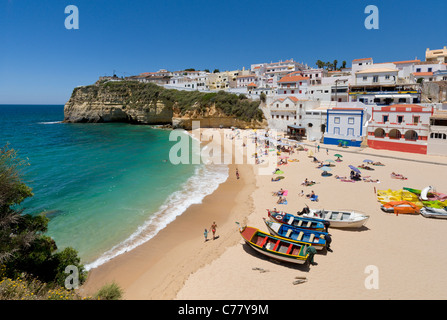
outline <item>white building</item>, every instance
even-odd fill
[[[427,142],[427,154],[440,155],[447,156],[447,111],[435,111],[433,115],[430,118],[429,134]]]
[[[327,115],[326,130],[324,136],[324,143],[327,144],[338,145],[342,142],[344,145],[360,147],[364,137],[366,136],[367,118],[366,108],[340,107],[336,107],[327,110]]]
[[[278,81],[277,94],[280,95],[292,95],[296,97],[301,99],[305,99],[308,87],[309,78],[298,75],[288,75],[283,77]]]

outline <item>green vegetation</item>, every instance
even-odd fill
[[[259,108],[260,101],[253,101],[242,96],[221,91],[217,92],[207,93],[196,91],[183,91],[172,89],[167,89],[152,83],[143,83],[135,81],[118,81],[114,82],[100,83],[88,86],[76,88],[89,96],[92,100],[97,98],[99,94],[106,96],[110,95],[115,99],[120,100],[126,107],[139,109],[151,107],[155,108],[157,102],[159,101],[168,107],[177,109],[182,116],[189,111],[197,111],[201,114],[207,111],[210,107],[214,106],[222,111],[226,116],[234,116],[240,120],[249,121],[253,120],[262,121],[264,117],[262,112]]]
[[[317,60],[316,64],[318,68],[322,69],[326,68],[327,70],[332,71],[341,70],[342,68],[346,68],[346,61],[343,61],[341,67],[337,68],[338,62],[338,60],[334,60],[331,64],[331,62],[324,62],[320,60]]]
[[[110,283],[112,284],[107,284],[102,287],[96,294],[94,297],[95,299],[104,300],[118,300],[122,298],[123,292],[121,288],[114,282]]]
[[[81,264],[76,250],[69,247],[59,251],[54,240],[50,237],[45,235],[49,219],[42,215],[33,215],[25,214],[17,207],[27,198],[33,196],[32,190],[23,181],[23,169],[29,164],[17,157],[17,152],[7,146],[0,149],[0,299],[30,299],[34,300],[45,299],[81,299],[75,292],[64,288],[66,278],[71,274],[64,273],[67,266],[77,267],[80,285],[86,280],[86,272]]]

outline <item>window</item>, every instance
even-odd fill
[[[334,119],[334,123],[339,124],[340,122],[340,117],[335,117]]]
[[[389,116],[387,115],[383,115],[382,120],[383,118],[383,123],[385,123],[389,121]]]
[[[413,116],[413,122],[414,124],[418,124],[419,122],[420,117],[418,116]]]
[[[391,79],[390,78],[390,75],[386,75],[385,78],[387,80]]]
[[[348,128],[347,131],[347,135],[350,136],[354,136],[354,129],[352,128]]]
[[[367,76],[363,76],[363,81],[367,81]]]
[[[378,81],[378,76],[373,76],[373,83],[377,83]]]
[[[294,90],[291,90],[291,94],[294,94]]]
[[[284,105],[287,107],[289,107],[289,104]]]
[[[428,68],[428,72],[432,72],[432,68]]]
[[[340,133],[340,128],[338,127],[334,127],[334,134],[339,135]]]
[[[417,68],[416,71],[417,72],[421,72],[421,68]]]
[[[348,124],[354,124],[354,118],[353,117],[349,117],[348,120]]]
[[[397,116],[397,121],[398,123],[402,123],[403,121],[403,116]]]

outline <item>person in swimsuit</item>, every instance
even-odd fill
[[[215,238],[215,234],[217,226],[217,225],[214,221],[210,228],[213,234],[213,241]]]

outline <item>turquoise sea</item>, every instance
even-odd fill
[[[198,203],[228,177],[227,166],[193,165],[174,165],[169,162],[169,150],[177,141],[169,141],[170,131],[140,125],[118,124],[63,124],[63,105],[0,105],[0,146],[9,143],[10,148],[17,149],[20,159],[27,159],[30,165],[25,171],[27,184],[33,188],[34,197],[27,199],[23,204],[26,213],[37,214],[44,212],[50,219],[48,235],[54,238],[59,248],[70,246],[77,249],[87,269],[95,267],[123,252],[127,251],[148,240],[187,209],[191,204]]]

